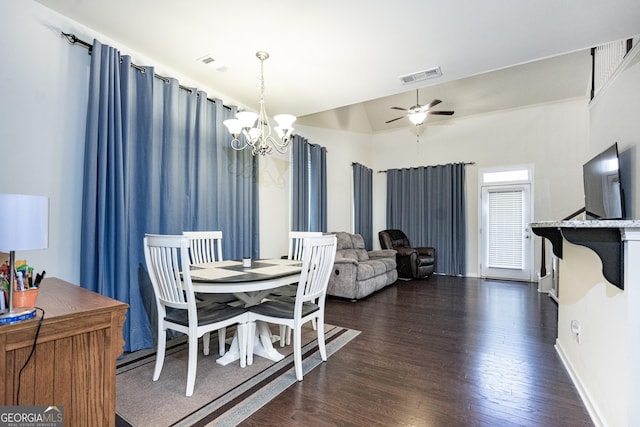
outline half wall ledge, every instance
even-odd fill
[[[627,234],[627,230],[640,231],[640,220],[576,220],[572,221],[556,221],[534,222],[529,225],[536,235],[549,239],[553,247],[553,252],[557,257],[562,258],[562,243],[563,239],[571,243],[587,247],[594,251],[601,258],[603,275],[612,285],[624,290],[624,244]]]

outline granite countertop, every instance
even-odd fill
[[[530,225],[533,228],[549,228],[553,227],[558,228],[640,228],[640,220],[570,220],[566,221],[549,221],[531,222]]]

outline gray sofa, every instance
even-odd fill
[[[353,234],[345,232],[333,232],[337,237],[337,250],[333,269],[328,286],[327,295],[348,298],[355,301],[364,297],[396,281],[398,276],[396,268],[396,251],[391,249],[371,251],[366,251],[363,237],[359,234]]]

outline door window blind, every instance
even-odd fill
[[[523,191],[518,190],[489,192],[488,197],[488,267],[495,268],[523,269],[522,231],[524,226],[523,221]]]

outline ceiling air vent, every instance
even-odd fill
[[[197,59],[197,61],[201,62],[201,63],[210,67],[218,71],[226,71],[227,69],[226,65],[220,61],[219,61],[215,59],[210,55],[208,54]]]
[[[440,67],[433,67],[433,68],[402,76],[400,76],[400,80],[401,80],[403,84],[408,84],[416,82],[433,78],[440,77],[442,74]]]

